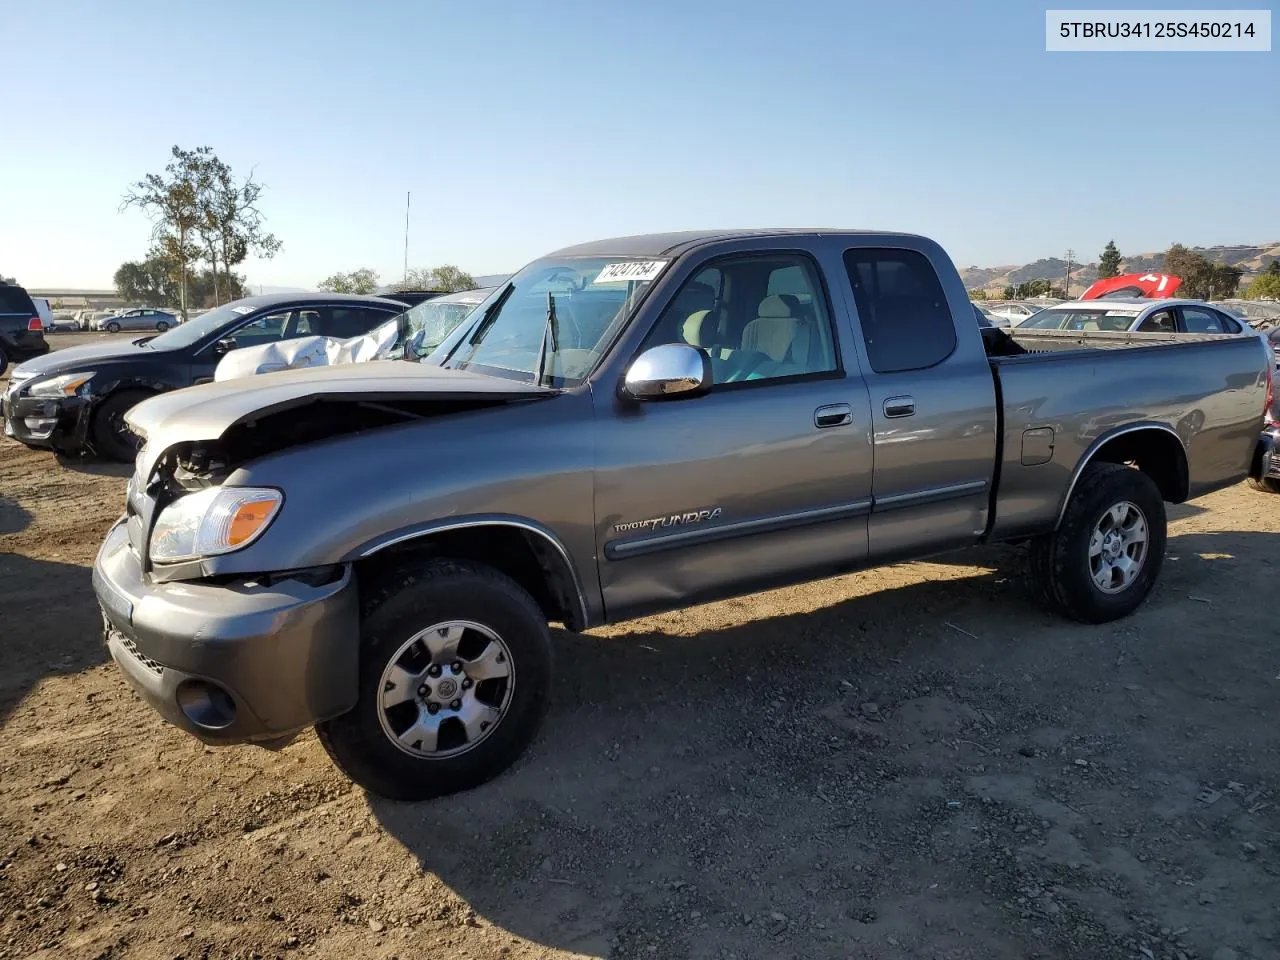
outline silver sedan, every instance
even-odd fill
[[[112,333],[124,330],[154,330],[163,332],[174,326],[178,325],[179,321],[175,315],[162,310],[147,308],[136,308],[111,316],[103,317],[96,322],[96,329]]]

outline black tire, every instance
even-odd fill
[[[1255,490],[1268,493],[1280,493],[1280,479],[1274,478],[1249,478],[1249,485]],[[0,372],[4,366],[0,363]]]
[[[351,712],[318,724],[316,730],[325,749],[341,771],[369,792],[392,800],[424,800],[476,787],[506,770],[532,742],[546,709],[552,666],[551,644],[546,618],[530,595],[514,581],[490,567],[468,562],[434,559],[423,568],[391,578],[387,586],[361,583],[362,603],[358,702]],[[434,624],[460,620],[472,621],[496,632],[511,653],[512,685],[505,713],[483,738],[460,754],[435,758],[412,755],[395,744],[381,722],[382,675],[407,640]]]
[[[124,390],[109,396],[97,409],[90,427],[90,436],[94,452],[101,457],[120,462],[130,463],[135,460],[139,443],[137,437],[127,430],[122,418],[127,411],[152,394],[143,390]]]
[[[1082,472],[1057,531],[1032,540],[1029,553],[1031,581],[1041,600],[1058,613],[1081,622],[1103,623],[1127,616],[1140,605],[1153,588],[1162,565],[1167,537],[1167,518],[1162,496],[1153,481],[1139,470],[1115,463],[1092,463]],[[1138,573],[1131,583],[1114,593],[1107,593],[1094,582],[1090,566],[1090,544],[1092,535],[1110,509],[1125,502],[1135,505],[1144,516],[1147,529],[1146,547]]]
[[[9,363],[7,355],[1,345],[0,347],[0,374],[3,374]]]
[[[158,332],[163,333],[169,329],[169,325],[167,321],[161,320],[156,323],[156,328]]]
[[[121,327],[119,323],[115,322],[110,323],[106,324],[105,328],[107,332],[112,333],[116,333],[120,331]]]

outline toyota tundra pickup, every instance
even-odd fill
[[[955,266],[932,240],[901,234],[818,229],[645,235],[570,247],[533,262],[490,296],[422,365],[390,361],[278,373],[178,390],[141,402],[127,420],[144,442],[127,489],[127,506],[97,555],[93,577],[110,652],[135,689],[166,718],[206,742],[280,744],[312,724],[333,760],[365,789],[391,798],[422,799],[477,785],[507,768],[533,738],[547,700],[552,664],[551,621],[571,630],[981,543],[1028,541],[1032,583],[1053,610],[1090,623],[1126,616],[1145,600],[1159,575],[1166,543],[1166,507],[1243,480],[1255,458],[1274,365],[1258,336],[980,329]]]

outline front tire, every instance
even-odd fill
[[[0,348],[0,374],[3,374],[9,364],[9,360],[2,346]]]
[[[139,440],[127,427],[123,419],[128,410],[152,394],[145,391],[126,390],[109,396],[99,407],[95,414],[90,430],[94,452],[100,456],[114,461],[130,463],[136,458]]]
[[[169,325],[167,321],[162,320],[157,322],[156,328],[159,333],[164,333],[169,329]]]
[[[1032,541],[1029,554],[1031,577],[1041,599],[1059,614],[1084,622],[1103,623],[1124,617],[1137,608],[1152,590],[1162,565],[1167,535],[1167,519],[1161,492],[1146,474],[1121,464],[1092,463],[1083,470],[1057,531]]]
[[[107,324],[105,328],[107,332],[112,333],[116,333],[120,332],[121,328],[120,323],[112,322]]]
[[[1280,478],[1249,478],[1249,484],[1253,489],[1261,492],[1274,493],[1280,493]]]
[[[492,568],[468,562],[435,559],[424,568],[395,578],[388,586],[361,583],[363,604],[357,704],[350,712],[316,725],[320,741],[338,768],[367,791],[392,800],[425,800],[478,786],[506,770],[531,743],[546,709],[552,664],[550,638],[545,615],[524,588]]]

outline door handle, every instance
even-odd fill
[[[914,398],[909,396],[899,396],[886,399],[883,403],[883,413],[888,418],[899,418],[913,416],[916,408]]]
[[[819,428],[833,427],[851,424],[853,419],[851,406],[847,403],[839,403],[821,406],[815,411],[814,420],[815,426]]]

